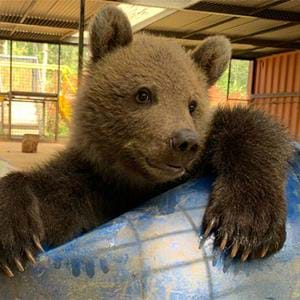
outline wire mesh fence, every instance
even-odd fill
[[[0,137],[19,138],[28,133],[37,134],[43,138],[49,140],[55,139],[60,136],[65,137],[69,135],[69,128],[71,116],[71,108],[77,92],[77,73],[78,47],[69,45],[61,45],[15,41],[0,41]]]
[[[35,133],[46,139],[56,139],[60,137],[68,137],[73,104],[77,91],[78,74],[77,70],[78,64],[78,47],[74,45],[62,45],[16,41],[0,40],[0,137],[18,138],[27,133]],[[299,93],[298,82],[299,72],[296,72],[299,61],[299,52],[293,52],[292,54],[275,56],[259,62],[254,74],[255,83],[261,82],[260,87],[266,86],[265,90],[253,92],[262,93],[278,92],[283,93],[288,92],[288,95],[274,100],[273,93],[269,98],[253,99],[252,90],[252,75],[253,66],[251,61],[232,59],[229,67],[217,83],[210,89],[210,97],[212,105],[251,105],[266,111],[288,127],[293,137],[300,140]],[[85,61],[89,56],[85,47],[84,55]],[[268,68],[262,68],[263,62]],[[271,91],[269,87],[274,87]],[[279,61],[273,64],[269,63]],[[286,70],[295,70],[290,72]]]

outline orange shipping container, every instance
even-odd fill
[[[300,51],[295,51],[256,59],[256,65],[254,69],[253,84],[253,89],[250,101],[253,106],[265,111],[281,122],[287,127],[292,138],[300,141]]]

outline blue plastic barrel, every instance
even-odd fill
[[[157,299],[274,299],[300,299],[300,151],[291,165],[286,187],[288,203],[287,240],[282,250],[274,255],[265,259],[255,260],[244,263],[226,258],[212,247],[212,238],[208,239],[203,247],[199,250],[199,228],[211,188],[212,179],[204,178],[184,184],[157,197],[146,204],[64,245],[40,255],[38,264],[34,267],[28,266],[26,272],[16,274],[15,278],[10,279],[0,275],[0,299]]]

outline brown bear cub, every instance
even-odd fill
[[[13,277],[12,266],[22,271],[25,260],[35,261],[34,255],[43,243],[52,246],[61,244],[84,232],[115,217],[146,200],[187,179],[202,174],[204,169],[210,169],[216,177],[203,221],[203,233],[205,237],[215,233],[215,243],[223,250],[227,247],[232,257],[239,256],[243,262],[249,257],[263,257],[280,249],[285,240],[286,205],[284,195],[284,189],[288,160],[291,154],[291,147],[282,128],[262,113],[248,108],[219,108],[213,113],[209,112],[207,89],[216,82],[226,68],[231,56],[230,42],[222,36],[208,37],[194,52],[188,53],[175,41],[146,34],[138,34],[133,37],[129,21],[121,11],[112,7],[106,7],[95,16],[90,28],[90,42],[91,58],[82,82],[75,107],[71,140],[67,148],[47,164],[28,172],[12,172],[0,180],[0,263],[3,270],[8,276]]]

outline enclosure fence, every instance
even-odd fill
[[[18,139],[27,133],[39,135],[42,140],[55,141],[60,137],[67,137],[69,133],[69,128],[72,111],[71,107],[77,91],[78,73],[78,47],[74,45],[67,45],[0,40],[0,138]],[[262,110],[269,114],[284,125],[289,131],[291,138],[300,141],[300,50],[261,58],[252,61],[232,59],[228,68],[216,84],[210,91],[210,97],[212,105],[249,105]],[[84,55],[87,59],[87,52],[85,47]]]
[[[71,116],[71,105],[76,95],[77,83],[77,60],[78,50],[76,46],[66,45],[12,41],[2,41],[2,54],[0,51],[0,137],[5,138],[16,139],[21,138],[27,133],[39,135],[42,140],[55,141],[61,136],[67,136],[69,132],[69,123]]]

